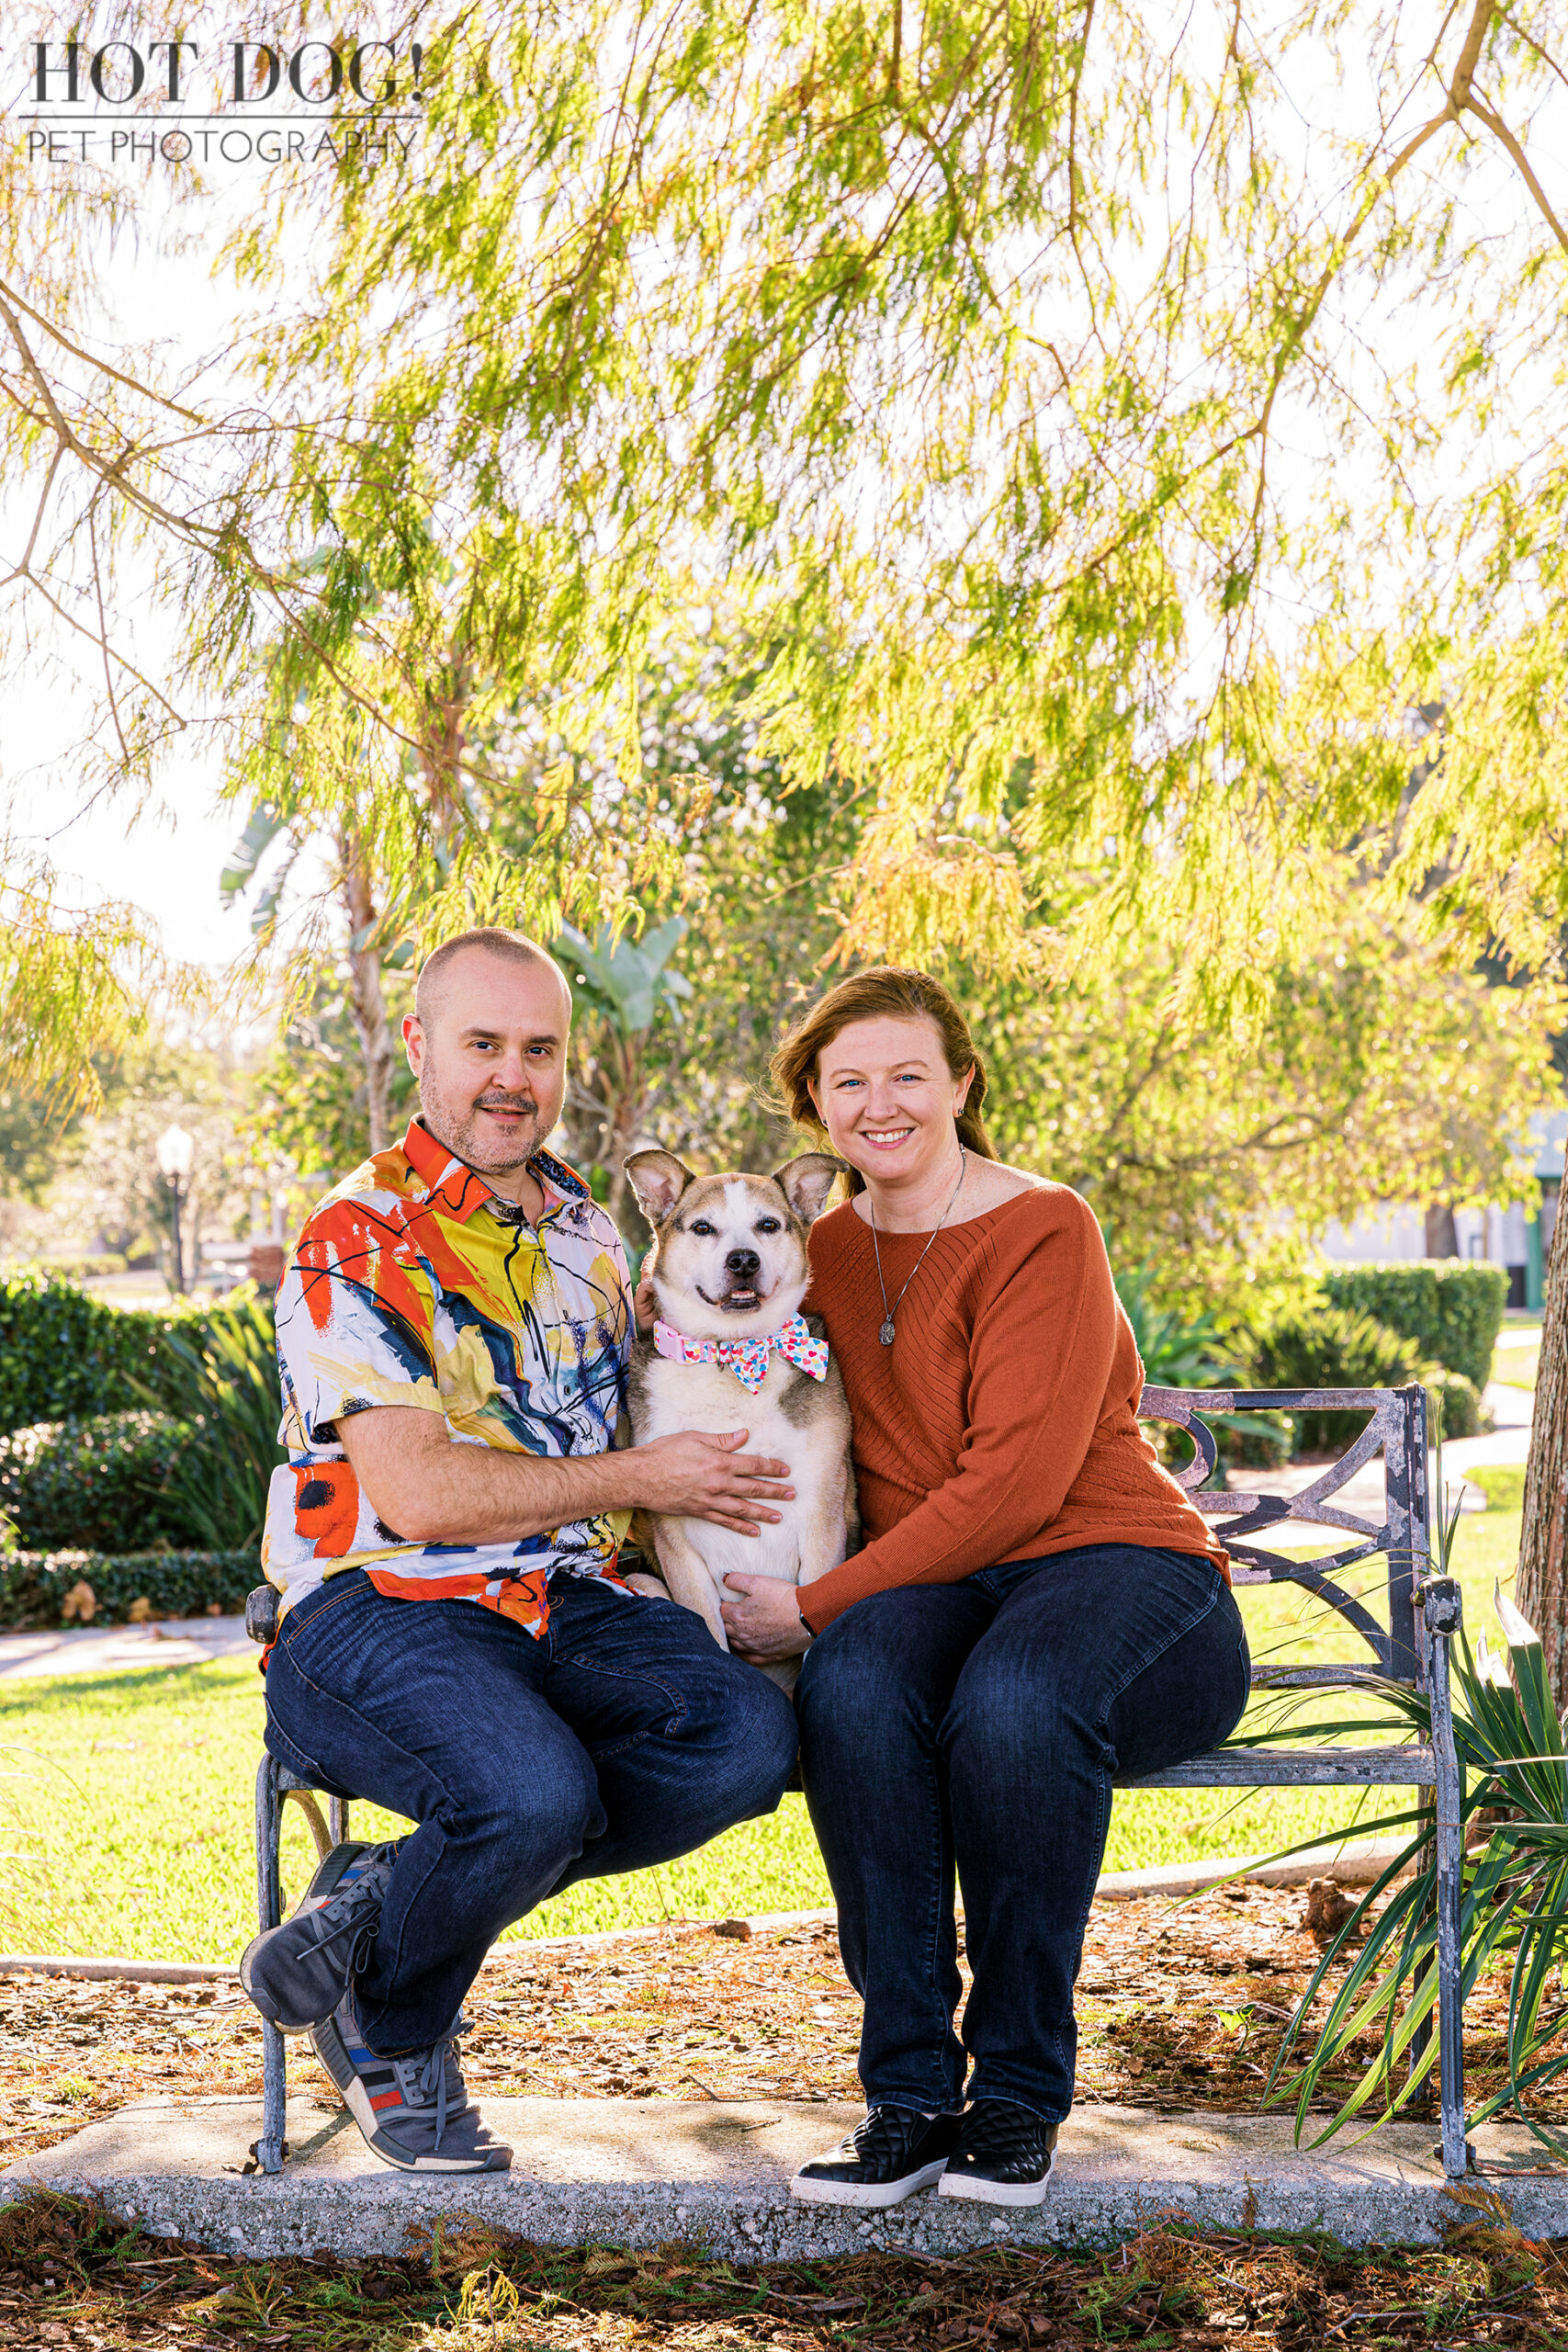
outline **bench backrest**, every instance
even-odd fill
[[[1370,1671],[1414,1685],[1420,1679],[1412,1589],[1430,1573],[1427,1394],[1420,1383],[1394,1389],[1307,1391],[1144,1389],[1139,1419],[1175,1424],[1189,1431],[1196,1449],[1193,1460],[1176,1475],[1192,1504],[1211,1521],[1231,1557],[1236,1585],[1292,1581],[1313,1590],[1359,1634],[1375,1661],[1328,1667],[1260,1669],[1254,1680],[1275,1687],[1345,1681]],[[1244,1491],[1201,1491],[1219,1457],[1209,1418],[1265,1409],[1312,1411],[1368,1410],[1371,1419],[1347,1452],[1296,1495],[1283,1497]],[[1357,1539],[1328,1555],[1304,1561],[1291,1559],[1247,1540],[1287,1521],[1330,1526]],[[1382,1525],[1345,1509],[1333,1499],[1355,1474],[1382,1453],[1384,1460],[1385,1506]],[[1381,1553],[1387,1555],[1388,1632],[1381,1627],[1360,1600],[1337,1580],[1347,1569]]]

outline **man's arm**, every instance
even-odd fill
[[[610,1510],[638,1507],[675,1516],[701,1518],[746,1536],[780,1518],[773,1504],[793,1498],[785,1463],[738,1453],[748,1434],[744,1429],[722,1435],[682,1431],[636,1448],[558,1460],[453,1441],[440,1415],[417,1408],[373,1407],[340,1419],[337,1434],[363,1491],[381,1522],[407,1542],[477,1544],[511,1542]]]

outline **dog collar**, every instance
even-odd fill
[[[771,1353],[775,1351],[814,1380],[825,1380],[829,1358],[829,1343],[813,1336],[803,1316],[796,1312],[773,1333],[731,1340],[695,1339],[658,1319],[654,1324],[655,1352],[666,1360],[692,1364],[716,1363],[732,1371],[750,1395],[758,1394],[766,1375]]]

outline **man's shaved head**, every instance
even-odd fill
[[[524,1203],[539,1193],[526,1165],[558,1119],[564,1099],[572,1001],[570,988],[555,960],[536,943],[509,929],[484,926],[446,940],[427,958],[418,978],[415,1012],[402,1023],[410,1065],[417,1076],[423,1122],[431,1134],[509,1197]]]
[[[432,1023],[446,991],[450,968],[457,957],[476,951],[518,965],[538,966],[555,974],[570,1012],[571,990],[559,967],[543,946],[521,933],[500,926],[482,926],[469,930],[444,942],[431,953],[421,968],[416,988],[415,1016],[424,1027]]]

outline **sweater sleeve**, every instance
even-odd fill
[[[1008,1557],[1057,1515],[1085,1461],[1105,1398],[1116,1342],[1116,1298],[1104,1245],[1094,1215],[1078,1196],[1064,1190],[1051,1196],[1066,1212],[994,1270],[977,1306],[970,1342],[967,1421],[954,1473],[885,1534],[799,1593],[802,1617],[818,1633],[855,1601],[875,1592],[908,1584],[953,1582]]]

